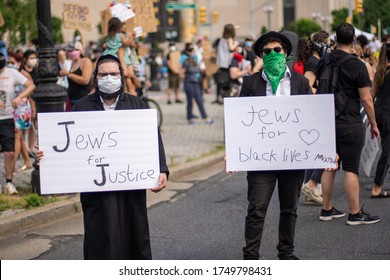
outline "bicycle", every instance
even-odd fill
[[[158,103],[154,100],[148,97],[148,90],[144,83],[142,81],[142,89],[138,92],[139,96],[146,104],[150,109],[156,109],[157,115],[157,119],[158,127],[161,129],[163,121],[163,116],[162,111]]]

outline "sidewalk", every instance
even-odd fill
[[[173,181],[179,177],[199,170],[222,160],[224,155],[223,106],[214,104],[211,102],[216,99],[214,93],[204,96],[206,113],[215,120],[212,125],[207,125],[201,120],[198,108],[194,105],[194,114],[199,116],[194,125],[189,125],[186,119],[186,98],[184,92],[180,92],[180,99],[183,100],[183,104],[173,103],[168,106],[165,92],[150,92],[149,97],[157,101],[163,112],[163,121],[161,132],[164,144],[167,162],[170,169],[170,174],[169,181]],[[78,195],[62,196],[60,201],[31,210],[9,211],[0,212],[0,236],[21,230],[29,227],[38,223],[46,223],[59,218],[81,211]],[[31,170],[23,173],[16,173],[13,182],[18,189],[25,188],[31,188]],[[2,185],[5,181],[4,166],[4,156],[0,153],[0,181]],[[17,164],[17,169],[23,164],[21,159]]]

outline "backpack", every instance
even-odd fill
[[[316,92],[319,94],[334,94],[335,109],[335,113],[336,117],[342,114],[348,102],[348,96],[344,92],[344,91],[340,85],[339,80],[339,67],[346,61],[355,57],[351,55],[346,55],[338,61],[336,63],[331,61],[329,53],[323,56],[324,61],[323,70],[319,79],[318,87]]]

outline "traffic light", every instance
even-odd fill
[[[363,13],[363,0],[355,0],[355,13],[358,14]]]
[[[213,24],[217,24],[218,22],[219,17],[219,13],[217,12],[213,12],[212,14]]]
[[[207,11],[206,7],[200,7],[199,10],[199,23],[203,24],[206,23],[207,23]]]

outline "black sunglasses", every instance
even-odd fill
[[[267,55],[271,53],[271,51],[273,51],[277,53],[279,53],[283,50],[282,49],[281,47],[276,47],[274,48],[265,48],[263,49],[263,53]]]

